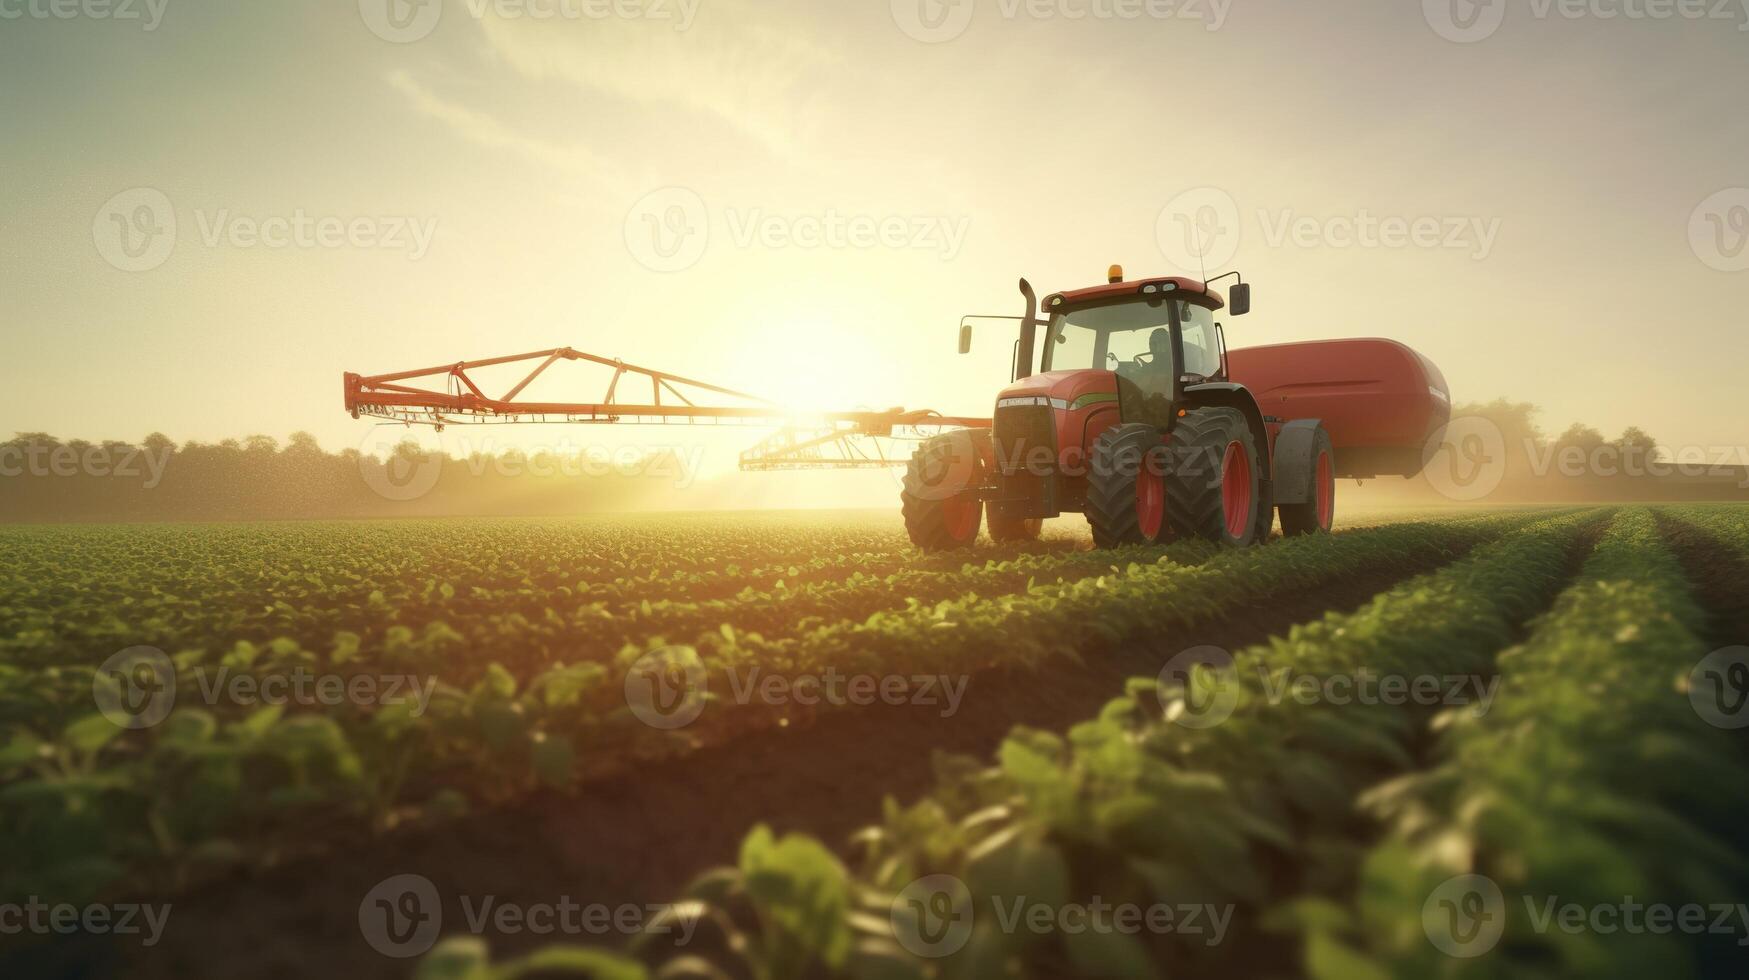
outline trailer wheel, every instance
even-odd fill
[[[1256,542],[1261,524],[1258,511],[1265,505],[1262,490],[1262,470],[1256,443],[1242,413],[1232,408],[1205,408],[1188,411],[1173,430],[1167,485],[1167,512],[1173,531],[1180,536],[1201,538],[1231,547],[1244,547]]]
[[[910,540],[927,553],[970,547],[977,537],[983,506],[976,493],[983,475],[985,454],[981,451],[988,442],[988,434],[967,430],[954,430],[929,439],[918,448],[908,465],[901,492],[902,513]]]
[[[1283,504],[1278,508],[1284,537],[1329,532],[1333,526],[1335,489],[1333,451],[1330,439],[1326,431],[1319,426],[1313,444],[1312,482],[1311,491],[1306,501],[1296,504]]]
[[[1144,423],[1126,423],[1107,429],[1096,439],[1090,457],[1085,511],[1097,547],[1112,548],[1127,544],[1149,544],[1171,540],[1171,530],[1167,519],[1166,452],[1163,433],[1158,427]]]
[[[997,542],[1022,542],[1038,540],[1042,529],[1042,518],[1004,518],[997,515],[993,507],[986,513],[986,523],[991,539]]]

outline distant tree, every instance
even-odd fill
[[[142,443],[143,448],[155,455],[176,450],[176,444],[161,432],[153,432],[146,437]],[[197,444],[190,443],[191,448]]]
[[[1648,433],[1636,426],[1629,426],[1615,441],[1615,445],[1626,451],[1635,451],[1649,454],[1657,445],[1657,441]]]
[[[285,452],[291,454],[302,456],[317,456],[322,452],[315,436],[308,432],[300,430],[291,434]]]
[[[245,445],[248,452],[255,453],[271,454],[278,452],[278,441],[272,437],[264,435],[252,435],[247,438]]]
[[[1581,423],[1575,423],[1557,437],[1554,446],[1559,450],[1576,448],[1588,455],[1605,445],[1605,438],[1597,429]]]

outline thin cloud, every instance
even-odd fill
[[[417,112],[442,123],[467,140],[486,147],[514,152],[532,161],[564,171],[585,174],[607,182],[613,169],[603,158],[586,147],[578,144],[560,144],[522,134],[487,114],[440,97],[422,85],[405,71],[395,70],[387,74],[386,80],[391,87],[406,97]]]
[[[588,90],[650,104],[676,105],[714,116],[785,156],[795,151],[822,74],[836,62],[832,53],[795,35],[753,22],[735,6],[715,0],[688,31],[677,30],[674,22],[615,18],[564,23],[483,15],[481,24],[489,46],[507,65],[529,79],[561,79]]]

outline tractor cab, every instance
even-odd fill
[[[1120,418],[1169,426],[1185,385],[1225,379],[1224,333],[1216,317],[1225,305],[1221,296],[1199,281],[1173,277],[1132,282],[1123,282],[1121,268],[1113,267],[1108,285],[1055,294],[1045,299],[1042,346],[1038,359],[1040,374],[1067,381],[1067,372],[1100,371],[1108,391],[1116,398]]]

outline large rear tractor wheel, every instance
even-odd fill
[[[984,508],[976,493],[982,479],[989,433],[977,430],[955,430],[927,440],[917,449],[908,465],[901,492],[902,512],[910,541],[926,552],[937,552],[969,547],[976,539]]]
[[[1284,537],[1329,532],[1333,525],[1335,488],[1333,450],[1328,433],[1319,426],[1312,449],[1311,492],[1304,503],[1280,505],[1279,512]]]
[[[1097,547],[1112,548],[1128,544],[1153,544],[1171,539],[1167,518],[1166,451],[1162,429],[1145,423],[1126,423],[1108,429],[1097,438],[1091,453],[1085,511]]]
[[[1179,536],[1200,538],[1232,547],[1244,547],[1257,542],[1263,523],[1259,515],[1268,504],[1264,501],[1261,460],[1250,428],[1241,412],[1228,408],[1193,409],[1179,420],[1171,439],[1171,466],[1166,476],[1167,512],[1173,532]]]

